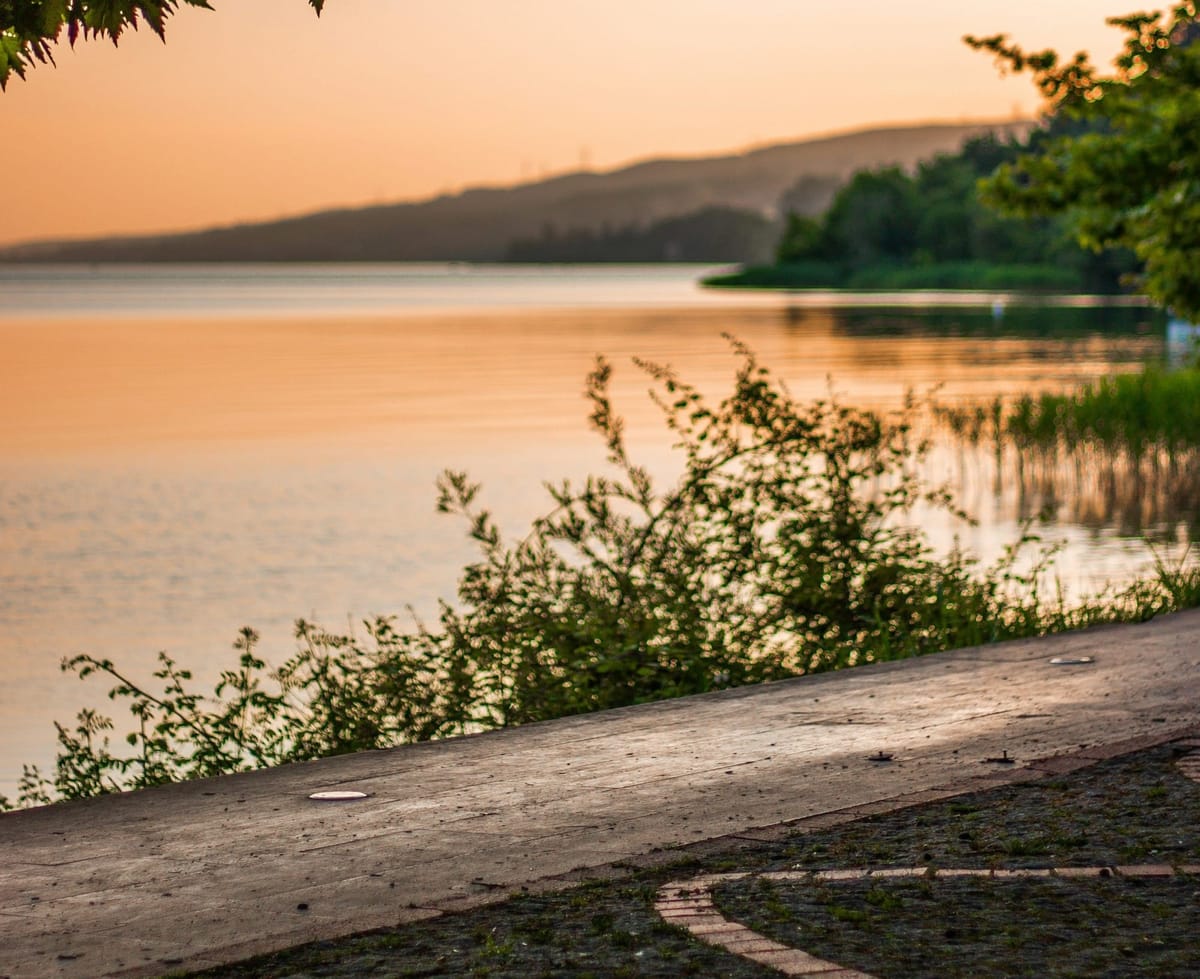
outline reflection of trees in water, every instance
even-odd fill
[[[1043,392],[1010,400],[998,396],[990,402],[956,406],[932,403],[932,416],[940,429],[961,444],[990,448],[998,481],[1016,490],[1015,506],[1023,519],[1044,511],[1083,526],[1111,528],[1121,534],[1165,538],[1200,539],[1200,371],[1191,368],[1171,371],[1150,364],[1138,372],[1108,374],[1066,393]]]
[[[1092,443],[1043,446],[1020,445],[1010,436],[959,430],[942,420],[938,427],[956,448],[961,477],[986,480],[1005,515],[1020,521],[1046,519],[1130,537],[1145,537],[1159,541],[1200,540],[1200,447],[1172,449],[1157,445],[1139,453]]]
[[[1157,449],[1135,456],[1128,452],[1089,445],[1068,450],[1038,449],[1020,451],[1012,447],[1002,451],[1004,477],[1011,479],[1018,492],[1020,517],[1031,517],[1047,509],[1079,525],[1094,528],[1111,528],[1123,536],[1144,536],[1157,540],[1200,539],[1200,451]]]
[[[838,378],[865,376],[870,371],[877,382],[884,376],[927,391],[937,386],[946,402],[971,405],[978,399],[1000,395],[1010,399],[1030,390],[1059,392],[1113,373],[1122,373],[1163,360],[1165,328],[1154,311],[1127,307],[1006,309],[997,320],[988,308],[803,308],[795,305],[786,311],[788,333],[798,345],[822,340],[845,361],[836,365]]]
[[[851,336],[1000,336],[1059,339],[1100,334],[1131,337],[1163,333],[1166,318],[1161,312],[1138,305],[1114,305],[1086,306],[1006,305],[997,310],[986,304],[972,306],[880,307],[861,306],[821,310],[824,314],[832,313],[836,331]],[[813,313],[813,309],[802,306],[789,306],[785,314],[790,324],[799,325]]]

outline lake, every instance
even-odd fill
[[[157,650],[165,649],[207,681],[232,661],[231,642],[243,624],[259,629],[267,658],[281,662],[291,650],[291,622],[302,615],[338,628],[374,613],[432,615],[472,553],[460,524],[434,513],[434,479],[443,468],[465,469],[484,483],[485,498],[513,534],[546,506],[542,481],[600,468],[603,446],[588,432],[582,382],[599,354],[616,364],[615,401],[628,418],[632,443],[657,475],[669,479],[675,466],[633,358],[669,363],[707,392],[722,394],[737,363],[722,333],[736,334],[802,398],[828,396],[880,408],[897,407],[909,390],[951,402],[1063,387],[1163,356],[1163,324],[1145,309],[1098,307],[1080,299],[1029,307],[1010,297],[968,294],[885,295],[712,293],[695,285],[704,269],[686,266],[572,268],[379,266],[0,267],[0,349],[4,350],[0,406],[0,790],[11,795],[21,762],[53,760],[53,719],[69,720],[83,704],[104,705],[103,689],[59,673],[59,659],[78,652],[110,657],[138,678],[148,678]],[[1038,532],[1066,543],[1059,573],[1075,591],[1127,580],[1146,565],[1145,531],[1169,539],[1191,533],[1179,513],[1154,511],[1134,518],[1100,498],[1074,498],[1017,478],[986,451],[944,443],[927,462],[929,478],[953,482],[977,526],[923,517],[940,547],[955,539],[988,559],[1019,535],[1022,517],[1038,517]]]

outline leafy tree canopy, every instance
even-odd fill
[[[107,37],[116,43],[125,30],[144,24],[160,37],[165,37],[165,21],[181,4],[212,9],[207,0],[0,0],[0,89],[4,89],[12,73],[24,78],[27,69],[36,62],[54,63],[52,44],[65,32],[72,47],[79,38]],[[307,0],[319,15],[326,0]]]
[[[945,287],[1012,288],[1000,284],[1004,275],[1028,288],[1058,288],[1110,293],[1119,291],[1121,275],[1141,267],[1127,251],[1110,249],[1098,255],[1080,248],[1067,231],[1063,216],[1029,219],[1003,216],[980,202],[977,184],[1003,163],[1012,162],[1047,137],[1040,129],[1024,145],[989,134],[969,140],[958,153],[939,155],[920,164],[911,175],[895,167],[857,173],[836,194],[830,207],[818,218],[790,212],[776,255],[778,262],[795,273],[826,277],[820,284],[867,288],[890,270],[928,270],[933,282],[945,281]],[[958,282],[956,268],[965,278]]]
[[[1195,3],[1187,2],[1172,9],[1110,18],[1108,23],[1126,32],[1124,47],[1109,75],[1098,72],[1084,52],[1067,61],[1053,51],[1026,52],[1002,35],[964,38],[971,47],[994,53],[1002,71],[1028,72],[1050,104],[1051,118],[1043,139],[982,183],[984,199],[1008,213],[1024,216],[1064,216],[1079,243],[1094,250],[1119,245],[1133,250],[1145,265],[1138,285],[1147,296],[1183,316],[1200,323],[1200,47],[1193,43],[1200,34]]]

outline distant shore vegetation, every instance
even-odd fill
[[[969,140],[957,154],[941,154],[919,165],[911,174],[897,167],[860,171],[836,192],[828,208],[818,216],[789,212],[772,263],[750,263],[738,271],[705,279],[708,286],[762,288],[953,289],[1114,294],[1122,291],[1124,280],[1139,269],[1133,253],[1115,248],[1097,253],[1078,246],[1062,219],[1004,217],[980,202],[978,182],[1036,145],[1044,136],[1037,130],[1025,143],[986,135]]]
[[[519,263],[652,263],[656,262],[717,263],[764,260],[772,253],[780,231],[778,222],[756,212],[715,205],[689,214],[643,224],[631,223],[616,227],[605,224],[598,229],[586,227],[562,230],[548,223],[538,236],[518,239],[509,245],[504,261]]]
[[[917,265],[889,262],[856,269],[828,261],[800,261],[796,262],[747,266],[734,272],[706,277],[704,284],[711,287],[759,289],[835,289],[892,291],[915,290],[961,290],[1066,293],[1099,292],[1094,288],[1086,288],[1082,278],[1075,270],[1046,264],[1020,263],[996,264],[980,261],[933,262]]]

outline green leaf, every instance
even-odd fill
[[[69,0],[43,0],[42,7],[42,20],[41,31],[43,37],[55,37],[61,29],[67,18],[69,4]]]
[[[166,20],[183,4],[204,9],[213,9],[208,0],[9,0],[0,4],[0,89],[4,89],[12,73],[24,78],[27,66],[34,62],[54,63],[50,44],[58,39],[66,26],[68,43],[74,45],[81,36],[86,38],[104,37],[116,43],[127,28],[137,28],[142,22],[160,37],[165,37]],[[319,16],[325,0],[308,0]]]

